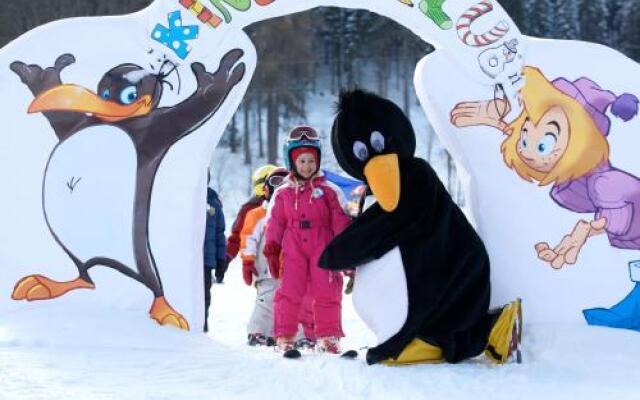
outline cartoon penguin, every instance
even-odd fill
[[[132,64],[121,64],[105,73],[98,85],[97,95],[80,86],[61,83],[60,71],[76,61],[72,54],[64,54],[57,59],[54,66],[44,69],[37,65],[26,65],[18,60],[9,66],[36,97],[28,108],[29,113],[42,112],[52,127],[59,141],[51,153],[44,172],[42,198],[46,223],[55,240],[77,267],[80,276],[71,281],[59,282],[41,275],[30,275],[17,282],[12,295],[13,300],[43,300],[58,297],[74,289],[95,287],[88,270],[97,265],[110,267],[143,284],[153,292],[154,300],[149,312],[151,317],[162,325],[168,324],[188,330],[190,325],[165,299],[162,284],[149,242],[149,212],[155,175],[164,156],[172,145],[198,128],[213,115],[245,73],[245,63],[236,64],[243,54],[241,49],[233,49],[224,56],[217,71],[209,74],[201,63],[190,64],[198,86],[189,98],[172,107],[158,107],[162,94],[164,75],[147,73],[142,67]]]
[[[353,177],[365,181],[372,195],[365,204],[374,200],[353,223],[327,246],[320,260],[320,267],[335,270],[356,268],[353,296],[355,310],[377,336],[378,345],[368,350],[367,363],[404,364],[445,361],[454,363],[478,355],[484,350],[493,361],[500,363],[506,362],[519,343],[520,302],[516,301],[495,312],[489,312],[490,288],[490,264],[484,245],[462,212],[452,200],[434,171],[426,161],[413,157],[416,145],[414,132],[410,122],[401,110],[390,101],[360,90],[341,93],[332,133],[332,146],[337,159],[342,168]]]

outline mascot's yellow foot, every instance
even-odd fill
[[[80,278],[71,281],[61,282],[54,281],[42,275],[30,275],[17,282],[11,296],[13,300],[26,300],[30,301],[39,300],[45,300],[58,297],[72,290],[81,288],[94,289],[95,285]]]
[[[157,321],[161,325],[171,325],[184,330],[190,330],[187,320],[183,316],[173,309],[163,296],[154,299],[154,301],[149,312],[151,318]]]
[[[494,325],[489,335],[488,343],[485,349],[486,356],[492,361],[498,364],[503,364],[507,362],[511,355],[515,353],[517,363],[521,363],[521,358],[520,347],[522,331],[522,310],[521,301],[519,298],[502,308],[500,315]]]
[[[388,359],[380,363],[391,366],[408,365],[429,363],[432,364],[445,362],[444,361],[442,350],[440,347],[430,344],[420,339],[416,338],[405,347],[397,359]]]

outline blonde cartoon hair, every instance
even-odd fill
[[[580,103],[556,88],[545,77],[538,68],[526,66],[524,70],[526,84],[522,91],[523,111],[504,131],[508,136],[500,146],[504,161],[508,167],[514,169],[521,178],[529,182],[538,181],[541,187],[552,183],[558,185],[570,180],[574,180],[586,175],[604,161],[609,160],[609,148],[607,140],[599,130],[589,114]],[[532,122],[537,125],[546,112],[553,107],[560,107],[567,117],[569,124],[569,133],[568,144],[565,152],[552,170],[547,173],[535,170],[524,163],[517,151],[521,130],[527,118]]]

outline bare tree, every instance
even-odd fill
[[[263,107],[262,100],[262,96],[258,93],[257,101],[255,102],[256,106],[256,118],[257,132],[258,140],[259,158],[264,158],[263,127],[263,120],[262,111]]]
[[[267,98],[267,158],[268,162],[273,164],[277,163],[278,157],[278,144],[279,122],[278,102],[274,93],[270,93]]]
[[[237,152],[237,135],[238,131],[236,121],[236,114],[234,114],[230,123],[228,127],[229,137],[229,146],[232,154]]]
[[[249,119],[249,113],[251,102],[246,102],[243,107],[243,137],[244,159],[244,165],[251,165],[252,163],[251,144],[250,146],[251,141]]]

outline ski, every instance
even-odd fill
[[[302,354],[301,353],[298,349],[289,349],[283,353],[283,357],[285,358],[292,359],[296,359],[300,358]]]
[[[349,350],[340,355],[341,358],[348,359],[356,359],[358,356],[358,352],[355,350]]]

